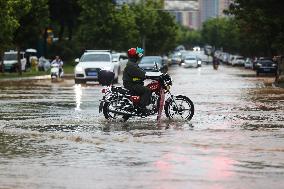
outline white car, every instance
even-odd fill
[[[252,59],[248,58],[247,58],[245,62],[244,67],[247,69],[253,69],[253,64]]]
[[[240,56],[235,56],[235,57],[232,62],[232,66],[244,66],[245,62],[245,61],[244,57]]]
[[[191,56],[187,56],[184,58],[184,62],[182,64],[183,67],[193,67],[197,68],[199,67],[198,63],[198,59],[197,56],[195,56],[189,55]]]
[[[75,72],[74,70],[75,76],[75,82],[76,84],[85,83],[88,81],[98,81],[98,74],[100,70],[106,70],[110,71],[114,73],[114,83],[118,82],[119,69],[118,65],[113,62],[111,52],[107,50],[87,50],[82,56],[79,60],[77,57],[77,59],[74,61],[79,63],[75,66]]]
[[[112,60],[114,64],[116,64],[117,67],[118,65],[118,71],[120,74],[120,71],[123,71],[126,66],[127,62],[128,62],[128,58],[127,53],[112,53]]]
[[[17,51],[10,50],[10,51],[4,53],[3,62],[3,66],[5,71],[11,71],[9,72],[16,71],[16,66],[18,61],[17,58]],[[24,52],[20,52],[20,56],[21,68],[22,71],[25,71],[26,67],[26,63],[27,61],[25,55],[25,53]]]

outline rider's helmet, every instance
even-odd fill
[[[138,56],[137,52],[135,48],[130,48],[127,53],[128,54],[128,58],[131,59],[137,59],[138,57]]]
[[[139,58],[142,58],[144,54],[144,49],[137,47],[136,50],[137,54]]]
[[[128,53],[128,58],[133,61],[136,62],[143,57],[144,53],[144,50],[142,48],[136,47],[138,48],[130,48],[127,53]]]

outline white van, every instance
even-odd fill
[[[17,51],[11,50],[9,51],[4,53],[3,62],[4,71],[16,71],[17,59]],[[25,54],[24,52],[20,52],[21,69],[23,71],[25,71],[26,65],[26,61]]]

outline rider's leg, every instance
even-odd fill
[[[132,88],[135,94],[139,95],[141,99],[140,100],[140,106],[141,108],[145,108],[150,102],[151,94],[151,90],[148,88],[144,86],[140,85],[136,85],[132,86]]]

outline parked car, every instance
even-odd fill
[[[230,55],[228,62],[229,65],[232,65],[233,64],[233,60],[234,62],[235,60],[238,55]]]
[[[17,57],[18,52],[13,50],[11,50],[7,52],[4,52],[3,63],[4,71],[8,71],[12,72],[17,70],[18,56]],[[27,61],[25,57],[25,52],[20,52],[21,71],[25,71],[26,69],[26,63]]]
[[[247,58],[245,61],[244,67],[247,69],[253,69],[253,62],[251,58]]]
[[[265,60],[261,59],[263,60],[258,60],[256,64],[256,75],[259,76],[261,72],[262,73],[272,73],[276,75],[277,71],[277,63],[273,62],[274,61],[263,59]]]
[[[124,69],[126,66],[128,59],[128,57],[126,53],[112,53],[112,60],[115,65],[116,63],[117,68],[118,66],[118,71],[119,73],[124,70]]]
[[[222,55],[221,61],[225,64],[228,64],[229,59],[230,55],[229,54],[224,52]]]
[[[187,55],[189,56],[186,56],[183,63],[182,64],[183,67],[193,67],[197,68],[199,67],[198,64],[198,60],[197,56],[191,55]]]
[[[171,62],[171,64],[180,64],[181,62],[181,55],[179,53],[175,53],[172,57]]]
[[[235,56],[232,62],[232,66],[244,66],[245,62],[245,61],[244,57],[240,56]]]
[[[256,70],[257,69],[257,65],[258,61],[263,60],[268,60],[273,61],[272,58],[268,57],[255,57],[253,60],[253,70]]]
[[[164,73],[168,71],[168,67],[164,61],[163,63],[163,60],[161,56],[144,56],[141,60],[139,64],[138,65],[147,72],[153,72],[157,71],[155,67],[155,63],[157,63],[158,67],[158,68],[161,72],[165,72]]]
[[[85,52],[80,59],[78,58],[74,61],[78,63],[75,67],[75,83],[77,84],[81,83],[85,83],[88,81],[98,81],[98,74],[100,70],[108,70],[114,73],[114,83],[118,82],[119,69],[117,65],[112,60],[112,58],[111,51],[107,50],[87,50]]]

